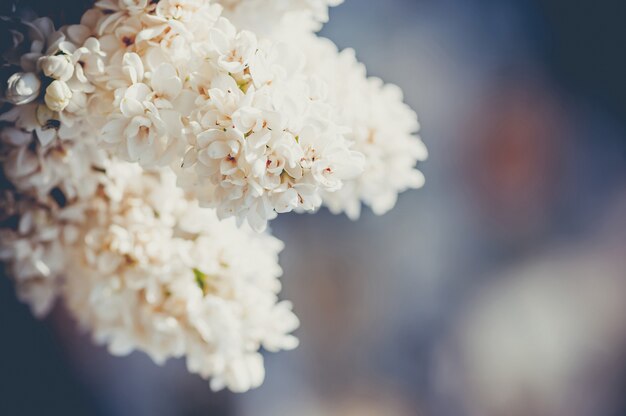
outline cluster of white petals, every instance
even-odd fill
[[[17,74],[29,74],[45,86],[34,99],[11,100],[0,117],[0,155],[2,159],[2,204],[0,208],[0,256],[21,300],[29,304],[36,316],[45,316],[59,296],[76,319],[115,355],[126,354],[134,350],[145,351],[159,364],[171,357],[185,357],[189,370],[211,380],[212,389],[228,388],[239,393],[260,385],[264,377],[263,357],[258,350],[275,351],[297,347],[297,339],[289,334],[299,325],[289,302],[278,300],[280,268],[277,257],[283,243],[268,234],[259,234],[246,226],[238,227],[233,219],[220,221],[212,209],[200,208],[197,201],[176,186],[175,174],[169,169],[144,170],[139,165],[123,161],[98,144],[99,124],[103,126],[100,104],[93,99],[99,80],[83,81],[77,78],[91,70],[97,75],[104,74],[103,53],[93,37],[82,40],[91,46],[88,51],[68,40],[67,33],[94,33],[88,26],[68,27],[55,32],[46,18],[29,24],[47,33],[49,55],[32,56],[38,63],[33,71],[21,71]],[[74,108],[59,105],[67,89],[74,98],[84,92],[85,103]],[[22,87],[6,92],[7,98],[26,90]]]
[[[96,342],[106,344],[113,355],[125,355],[134,350],[144,351],[159,364],[171,357],[185,357],[189,371],[211,379],[211,387],[216,390],[226,387],[237,393],[260,385],[264,378],[263,358],[259,352],[260,346],[269,351],[294,348],[298,341],[289,333],[299,325],[289,302],[277,300],[282,270],[278,264],[278,252],[283,248],[280,241],[266,234],[259,234],[248,228],[238,228],[233,220],[219,221],[212,210],[199,208],[196,202],[187,200],[177,187],[171,172],[144,174],[136,166],[120,162],[108,165],[107,170],[116,172],[115,176],[105,178],[100,194],[90,206],[87,218],[82,228],[81,244],[73,247],[66,267],[69,275],[62,289],[67,305],[85,327],[92,331]]]
[[[61,296],[69,310],[84,327],[92,332],[96,342],[106,344],[113,355],[124,355],[136,350],[147,352],[158,364],[172,357],[185,357],[189,371],[211,379],[211,387],[216,390],[226,387],[239,393],[260,385],[264,377],[263,359],[258,349],[275,351],[297,347],[297,340],[289,333],[299,326],[289,302],[278,300],[280,268],[277,258],[283,243],[267,234],[260,234],[246,227],[238,227],[233,219],[220,221],[213,210],[202,208],[175,185],[175,177],[171,171],[144,172],[139,166],[109,158],[91,141],[57,139],[46,146],[40,145],[35,132],[5,126],[0,133],[4,168],[11,186],[3,189],[0,236],[0,256],[14,280],[19,298],[30,305],[35,315],[42,316],[49,311],[57,297]]]
[[[334,44],[313,34],[328,20],[328,9],[342,0],[99,0],[77,23],[56,29],[47,17],[24,22],[11,32],[14,49],[1,55],[3,69],[13,68],[3,83],[0,116],[1,199],[0,204],[0,258],[15,284],[18,295],[39,316],[46,315],[58,297],[94,339],[118,356],[140,349],[160,364],[172,357],[185,357],[189,371],[210,379],[211,387],[241,392],[260,385],[265,375],[260,350],[275,351],[295,348],[298,340],[290,334],[299,325],[289,302],[279,300],[281,269],[277,260],[283,244],[265,231],[268,223],[280,213],[317,211],[322,205],[356,219],[363,202],[380,215],[394,206],[399,192],[422,186],[424,178],[414,165],[428,155],[417,135],[418,125],[415,113],[403,102],[399,88],[368,77],[351,50],[339,52]]]
[[[359,218],[361,202],[370,207],[375,214],[382,215],[394,207],[399,193],[409,189],[417,189],[424,185],[424,175],[415,168],[417,162],[426,160],[428,153],[426,147],[416,135],[419,125],[415,112],[403,102],[403,94],[400,88],[392,84],[384,84],[380,78],[367,77],[365,66],[357,61],[353,49],[347,49],[340,52],[330,40],[310,35],[300,38],[300,44],[307,55],[307,72],[320,76],[328,85],[328,98],[338,110],[340,119],[348,124],[350,131],[348,138],[354,145],[353,149],[363,154],[365,158],[365,167],[362,174],[344,183],[343,187],[337,192],[324,194],[324,204],[334,213],[344,212],[352,219]]]
[[[287,27],[292,28],[296,27],[301,30],[311,33],[320,29],[322,24],[328,21],[329,15],[329,8],[341,4],[344,0],[217,0],[224,8],[223,14],[235,25],[240,29],[251,30],[266,37],[270,33],[275,33],[277,29]]]
[[[305,65],[303,70],[306,75],[320,83],[324,100],[334,108],[336,120],[349,129],[345,136],[352,145],[352,150],[364,155],[364,168],[361,174],[343,182],[343,186],[337,191],[323,193],[323,203],[334,213],[345,212],[352,220],[359,217],[362,203],[366,204],[379,216],[394,208],[399,193],[411,189],[416,189],[424,186],[424,175],[415,167],[418,162],[426,160],[428,153],[424,144],[417,135],[419,125],[416,114],[403,100],[403,94],[400,88],[392,84],[385,84],[380,78],[368,77],[365,66],[357,60],[353,49],[339,50],[331,40],[314,35],[293,10],[300,11],[300,16],[315,9],[302,6],[292,9],[292,14],[284,14],[289,17],[268,25],[254,25],[255,19],[252,11],[242,5],[248,3],[243,1],[241,6],[232,10],[232,19],[247,28],[254,28],[266,37],[298,49],[304,56]],[[329,5],[335,5],[342,2],[324,1],[307,2],[318,6],[318,17],[323,23]],[[274,4],[283,3],[277,0]]]
[[[240,223],[247,221],[256,231],[263,231],[269,221],[278,214],[295,210],[314,211],[322,205],[322,195],[339,190],[345,181],[353,179],[363,172],[364,155],[353,150],[346,127],[338,123],[333,106],[322,97],[322,85],[303,71],[307,61],[298,50],[283,43],[258,38],[254,32],[238,29],[225,17],[220,16],[221,6],[204,1],[162,1],[154,4],[129,5],[98,2],[96,12],[103,13],[95,28],[100,37],[103,50],[108,52],[104,60],[104,73],[91,81],[97,86],[90,103],[100,111],[98,118],[107,120],[100,130],[99,139],[103,146],[112,150],[117,157],[146,167],[171,166],[179,177],[179,185],[196,195],[202,206],[215,208],[220,219],[235,216]],[[108,42],[116,44],[110,53]]]

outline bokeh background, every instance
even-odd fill
[[[8,279],[0,279],[0,415],[59,415],[380,416],[626,416],[626,5],[623,1],[511,0],[349,0],[331,12],[331,20],[321,32],[342,47],[354,47],[371,74],[403,87],[407,102],[418,112],[431,158],[421,166],[428,180],[424,189],[403,194],[394,210],[381,218],[366,211],[358,223],[324,211],[314,216],[284,215],[272,223],[275,234],[287,243],[281,259],[284,270],[284,297],[293,300],[302,324],[297,332],[302,344],[296,351],[267,355],[267,380],[261,388],[245,394],[212,393],[205,381],[187,373],[181,360],[158,367],[140,352],[118,359],[92,344],[59,307],[47,321],[36,321],[16,299]],[[21,0],[22,5],[64,20],[81,14],[84,1]]]

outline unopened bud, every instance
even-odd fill
[[[41,82],[35,74],[31,72],[19,72],[12,75],[7,81],[7,87],[5,95],[6,99],[13,104],[20,105],[29,103],[35,100],[39,94],[41,86]]]
[[[40,62],[41,68],[45,75],[52,78],[63,81],[68,81],[72,76],[74,72],[74,67],[69,56],[64,54],[60,54],[62,55],[47,56],[40,58]]]
[[[68,86],[65,82],[59,80],[55,80],[47,87],[45,96],[44,100],[47,106],[53,111],[60,112],[65,109],[70,102],[72,96],[72,92]]]

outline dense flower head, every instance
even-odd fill
[[[424,178],[414,165],[428,155],[416,133],[419,127],[415,113],[403,101],[400,89],[369,77],[351,50],[339,52],[334,44],[313,34],[328,18],[328,9],[342,0],[100,0],[77,23],[56,29],[47,17],[18,23],[11,29],[12,47],[0,55],[2,83],[0,106],[0,159],[2,163],[0,195],[0,258],[14,282],[19,298],[30,305],[36,316],[46,315],[58,297],[94,339],[118,356],[140,349],[159,364],[172,357],[185,357],[189,371],[210,379],[211,387],[241,392],[260,385],[264,378],[263,359],[258,350],[276,351],[295,348],[297,341],[290,333],[299,325],[289,302],[279,300],[281,270],[277,258],[284,245],[266,231],[268,221],[285,212],[314,212],[322,206],[356,219],[363,202],[379,215],[394,207],[399,191],[422,186]]]
[[[399,193],[409,189],[420,188],[424,183],[424,175],[414,167],[417,162],[424,161],[428,155],[426,147],[417,135],[419,124],[415,112],[404,103],[401,89],[392,84],[386,84],[378,78],[368,77],[364,65],[358,61],[352,48],[340,51],[332,41],[315,35],[311,29],[316,30],[318,26],[306,22],[323,22],[327,19],[328,6],[334,6],[342,2],[317,0],[289,2],[291,8],[283,14],[275,14],[285,17],[268,24],[254,17],[254,11],[260,9],[252,6],[250,2],[233,0],[228,16],[241,28],[254,30],[268,38],[297,49],[302,53],[304,65],[301,72],[317,85],[316,92],[322,100],[331,106],[335,120],[346,128],[345,138],[352,145],[351,150],[363,155],[364,163],[362,173],[342,181],[341,187],[333,191],[322,190],[322,202],[334,213],[345,212],[352,220],[359,217],[362,203],[368,206],[378,215],[384,214],[395,205]],[[287,3],[278,0],[266,3],[264,10],[270,9],[274,12]]]
[[[94,141],[65,140],[62,148],[42,147],[34,134],[8,127],[2,130],[2,154],[12,160],[16,149],[25,149],[26,154],[34,153],[41,164],[17,177],[3,191],[3,204],[0,208],[0,254],[14,280],[19,298],[29,304],[37,316],[43,316],[51,309],[57,297],[62,297],[70,311],[84,327],[92,332],[95,341],[107,345],[112,354],[121,355],[137,350],[146,352],[159,364],[171,357],[185,357],[189,370],[211,380],[211,387],[216,390],[227,387],[233,391],[244,391],[259,385],[265,377],[260,347],[270,351],[295,348],[297,341],[290,333],[299,325],[289,302],[278,300],[280,268],[277,258],[283,243],[269,235],[236,225],[233,219],[220,221],[213,210],[202,208],[175,185],[174,173],[166,170],[148,172],[133,164],[105,157]],[[39,172],[57,163],[65,175],[49,175],[43,183]],[[56,162],[57,151],[82,162],[79,166]]]
[[[328,21],[329,7],[340,5],[344,0],[217,0],[224,8],[224,15],[235,24],[238,28],[250,30],[266,35],[287,24],[305,31],[310,32],[319,30],[322,24]]]
[[[301,53],[285,44],[257,38],[254,32],[238,29],[227,19],[220,16],[221,8],[206,2],[178,1],[175,6],[161,1],[156,7],[142,6],[140,13],[135,8],[101,2],[96,5],[111,14],[103,14],[95,29],[102,37],[123,35],[124,45],[105,63],[104,76],[94,82],[98,87],[91,99],[105,109],[103,116],[109,121],[102,127],[99,139],[119,157],[149,167],[171,165],[181,178],[179,184],[196,195],[202,205],[216,209],[220,218],[237,217],[240,223],[247,221],[255,230],[262,231],[276,214],[293,210],[314,211],[321,205],[322,194],[340,189],[344,181],[357,177],[363,171],[363,155],[351,149],[352,143],[345,137],[348,130],[336,121],[332,107],[320,98],[319,85],[304,75],[305,60]],[[119,14],[116,23],[110,23],[111,17]]]
[[[95,342],[106,343],[112,354],[123,355],[137,349],[144,351],[160,364],[168,358],[185,356],[189,370],[211,380],[211,387],[217,390],[227,387],[233,391],[245,391],[260,384],[264,378],[263,360],[258,350],[262,346],[271,351],[294,348],[298,341],[289,333],[299,325],[291,310],[291,303],[277,299],[282,271],[276,260],[283,243],[273,237],[236,226],[233,220],[219,221],[213,211],[199,208],[196,202],[187,200],[177,187],[171,173],[143,174],[133,166],[122,162],[109,165],[117,174],[102,186],[102,199],[90,207],[88,219],[82,229],[82,244],[74,246],[67,265],[68,273],[76,278],[67,279],[63,290],[69,308],[86,328],[92,329]]]
[[[424,184],[424,175],[414,167],[417,162],[425,160],[428,154],[426,147],[416,134],[420,127],[414,110],[404,103],[401,89],[392,84],[386,84],[379,78],[367,77],[364,65],[356,60],[354,51],[349,49],[339,52],[331,41],[319,37],[308,35],[298,40],[307,56],[308,67],[304,70],[320,77],[327,82],[330,102],[334,103],[339,112],[339,118],[347,123],[350,128],[348,138],[353,144],[353,149],[363,154],[365,159],[365,167],[362,174],[346,182],[341,189],[334,193],[325,192],[323,197],[325,205],[334,213],[345,212],[351,219],[359,218],[361,202],[370,207],[376,215],[382,215],[394,207],[399,193],[409,189],[421,188]]]

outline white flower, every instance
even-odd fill
[[[328,83],[328,90],[320,93],[339,110],[337,116],[351,129],[347,137],[353,144],[353,150],[365,155],[363,173],[343,181],[343,186],[335,192],[323,192],[324,203],[334,213],[345,212],[352,220],[359,217],[362,202],[371,207],[375,214],[384,214],[395,205],[399,193],[409,189],[420,188],[424,183],[424,175],[414,167],[417,162],[425,160],[428,155],[427,149],[416,134],[419,129],[416,113],[403,103],[402,91],[396,86],[383,83],[380,79],[367,78],[364,66],[357,61],[352,50],[339,51],[331,41],[308,34],[284,40],[298,44],[307,57],[306,72],[319,77]]]
[[[7,181],[0,207],[0,258],[15,283],[17,294],[40,316],[48,311],[57,297],[61,297],[80,324],[91,332],[95,341],[117,356],[140,350],[160,364],[172,357],[185,357],[188,370],[210,380],[211,388],[242,392],[260,385],[265,377],[261,348],[272,352],[296,347],[299,341],[290,333],[300,325],[289,302],[279,300],[281,269],[277,260],[283,244],[263,231],[278,213],[315,211],[324,203],[334,212],[342,211],[355,218],[363,201],[379,214],[392,207],[400,191],[421,186],[424,178],[414,165],[428,152],[415,134],[419,126],[415,115],[403,102],[399,88],[365,77],[365,71],[350,51],[339,53],[334,45],[312,34],[328,17],[328,8],[341,0],[100,0],[78,23],[55,30],[48,18],[29,23],[28,52],[18,61],[22,69],[7,83],[7,111],[0,115],[0,152],[3,156],[2,175]],[[51,81],[41,99],[40,71]]]
[[[66,108],[70,102],[72,96],[72,92],[68,86],[65,82],[58,80],[54,80],[46,89],[44,100],[47,106],[53,111],[60,112]]]
[[[182,90],[182,82],[178,75],[174,66],[168,63],[162,63],[153,71],[151,79],[151,85],[153,92],[153,99],[157,107],[162,108],[172,108],[175,101],[181,92]]]
[[[71,97],[65,109],[68,113],[77,113],[82,112],[86,110],[88,105],[87,100],[87,96],[84,92],[79,90],[72,91]],[[67,119],[65,119],[67,124]]]
[[[157,104],[164,104],[174,91],[170,87],[158,92],[153,91],[146,84],[138,83],[126,89],[120,103],[121,115],[108,122],[103,128],[101,138],[105,143],[116,146],[118,155],[129,161],[138,161],[144,165],[168,163],[171,158],[179,153],[182,143],[177,139],[182,133],[182,127],[179,114],[173,110],[157,108],[153,100],[157,100]],[[167,107],[172,105],[163,105]]]
[[[7,81],[7,85],[5,94],[5,98],[11,103],[17,105],[22,105],[33,101],[38,97],[40,90],[41,82],[37,75],[31,72],[19,72],[12,75]]]
[[[217,0],[218,3],[224,6],[224,14],[229,19],[240,29],[252,30],[263,35],[274,33],[278,27],[289,25],[290,29],[294,28],[299,31],[313,32],[321,29],[321,23],[328,21],[328,7],[340,5],[344,0]]]
[[[276,292],[281,288],[277,278],[282,273],[276,258],[283,244],[272,237],[237,228],[233,222],[219,222],[212,211],[200,208],[191,201],[187,201],[175,187],[173,178],[165,173],[155,175],[143,174],[131,165],[118,163],[108,166],[117,174],[104,189],[108,204],[92,204],[91,219],[85,225],[84,244],[77,244],[69,258],[67,283],[63,292],[71,310],[85,326],[92,330],[96,342],[107,344],[112,354],[123,355],[137,349],[147,352],[158,364],[170,357],[186,356],[189,370],[211,380],[211,387],[216,390],[226,387],[241,392],[260,385],[264,377],[263,360],[257,349],[263,346],[273,351],[297,347],[297,340],[289,334],[299,325],[288,302],[277,302]],[[176,204],[164,204],[163,195],[173,199]]]
[[[213,9],[206,10],[207,4],[202,0],[163,0],[158,2],[156,10],[157,15],[164,18],[184,22],[192,22],[196,16],[193,16],[198,13],[210,13],[215,11]],[[211,24],[215,19],[210,18],[204,23]],[[204,19],[208,18],[205,14]]]
[[[89,103],[103,109],[103,125],[99,139],[102,144],[123,159],[149,167],[169,164],[179,173],[181,186],[198,197],[203,206],[215,208],[220,218],[235,216],[240,223],[246,221],[260,232],[279,213],[295,210],[315,210],[321,205],[323,192],[333,192],[362,171],[362,156],[353,150],[345,137],[347,131],[329,115],[334,110],[321,100],[302,73],[304,62],[298,50],[267,41],[259,42],[253,32],[239,31],[226,19],[208,19],[203,26],[194,20],[202,17],[181,9],[196,10],[200,5],[193,1],[167,1],[157,6],[154,19],[145,29],[137,29],[133,42],[111,56],[105,64],[104,77],[93,77],[97,88]],[[189,19],[188,24],[198,30],[188,33],[176,26],[177,17]],[[120,16],[121,25],[133,19]]]
[[[43,72],[46,76],[63,81],[68,81],[74,73],[74,65],[69,55],[61,54],[59,55],[48,56],[42,57],[39,61]]]
[[[89,83],[91,81],[87,78],[88,76],[93,80],[98,79],[104,71],[104,58],[106,55],[101,49],[100,41],[90,36],[81,47],[77,48],[72,55],[72,60],[74,63],[74,71],[76,74],[76,79],[83,84]]]
[[[217,62],[219,67],[227,72],[234,73],[240,73],[248,66],[256,50],[257,44],[256,36],[252,32],[244,31],[238,33],[232,24],[222,17],[211,31],[209,35],[212,44],[218,57]]]
[[[25,33],[21,33],[27,51],[19,58],[19,62],[11,62],[19,64],[24,72],[38,72],[37,62],[39,58],[48,47],[48,43],[51,38],[54,31],[54,25],[51,19],[47,17],[42,17],[23,23],[28,29]]]
[[[16,211],[21,216],[16,230],[6,229],[0,230],[0,260],[8,262],[8,269],[15,280],[18,297],[23,301],[29,304],[35,315],[40,317],[49,312],[59,292],[59,279],[64,269],[65,263],[63,240],[63,224],[55,220],[52,212],[29,201],[19,201]]]

